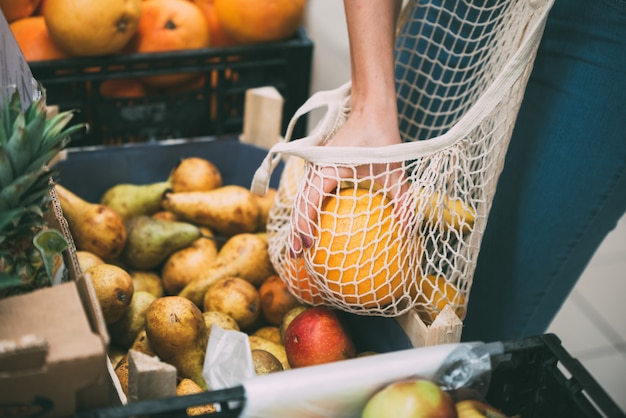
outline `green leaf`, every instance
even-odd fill
[[[13,171],[12,164],[3,146],[0,143],[0,188],[4,188],[13,181]],[[0,128],[0,133],[2,130]]]
[[[0,210],[5,210],[14,208],[20,203],[21,199],[26,193],[37,181],[41,175],[41,171],[39,172],[34,172],[28,173],[16,179],[14,182],[0,190]]]
[[[61,257],[62,252],[68,248],[68,243],[62,233],[55,229],[46,229],[48,230],[43,230],[36,234],[33,240],[34,245],[42,253],[45,269],[48,276],[52,281],[56,274],[55,267],[55,258]]]
[[[2,273],[0,273],[0,292],[16,287],[20,286],[23,284],[21,280],[17,277],[15,276]]]

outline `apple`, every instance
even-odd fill
[[[304,367],[328,363],[353,358],[357,356],[355,346],[350,336],[334,311],[327,307],[319,306],[309,308],[301,312],[290,322],[285,331],[285,339],[284,343],[287,359],[292,368]]]
[[[432,381],[425,379],[418,378],[395,382],[388,385],[374,394],[367,402],[361,416],[363,418],[457,418],[457,413],[454,401],[451,396]]]

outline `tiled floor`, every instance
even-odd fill
[[[566,350],[581,362],[617,403],[626,411],[626,319],[626,304],[624,300],[626,293],[626,214],[597,252],[577,285],[548,330],[558,336]],[[337,87],[349,79],[350,73],[347,36],[342,1],[320,0],[315,2],[309,2],[306,27],[309,35],[314,43],[312,91],[324,90]],[[312,127],[315,123],[317,116],[314,112],[309,120]]]
[[[616,229],[609,234],[586,269],[580,280],[548,330],[558,336],[569,353],[580,361],[623,410],[626,411],[626,320],[626,305],[623,300],[626,293],[626,215],[620,221]]]

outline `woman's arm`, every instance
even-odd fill
[[[326,144],[326,146],[359,147],[377,147],[397,144],[401,142],[398,126],[398,116],[395,86],[394,63],[394,54],[396,21],[401,4],[400,0],[344,0],[344,5],[349,38],[352,86],[351,91],[351,107],[349,116],[346,122]],[[312,225],[324,194],[330,192],[338,186],[340,178],[353,177],[353,172],[350,168],[323,167],[309,178],[295,205],[292,218],[295,231],[292,247],[297,254],[304,247],[310,247],[313,243]],[[384,164],[359,166],[356,171],[358,177],[374,174],[377,182],[387,187],[392,197],[400,195],[402,174],[400,170],[394,170],[394,174],[390,174],[390,165]]]

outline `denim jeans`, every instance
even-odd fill
[[[557,0],[550,14],[513,134],[483,239],[468,303],[468,314],[464,321],[463,340],[491,341],[521,338],[545,332],[601,243],[626,211],[626,0]]]

